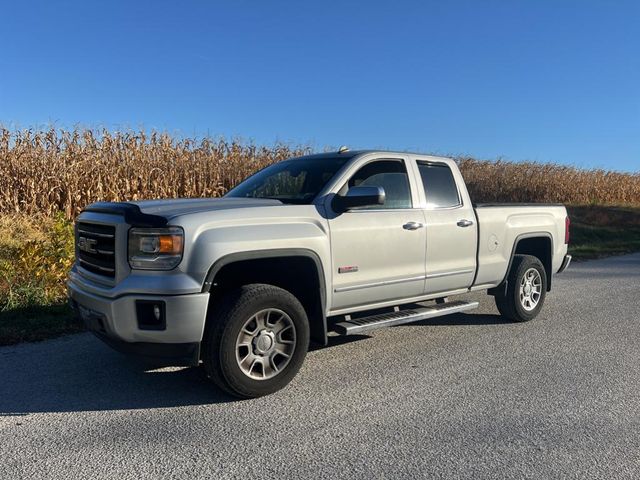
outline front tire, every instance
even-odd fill
[[[515,255],[508,275],[506,288],[501,288],[495,296],[496,305],[502,316],[512,321],[521,322],[529,321],[536,317],[540,311],[546,298],[547,280],[545,268],[538,258],[530,255]]]
[[[235,396],[242,398],[254,398],[272,393],[285,387],[297,373],[305,358],[309,342],[309,328],[307,316],[303,306],[290,292],[275,286],[264,284],[249,284],[228,293],[219,304],[213,306],[208,316],[202,355],[203,364],[208,377],[222,389]]]

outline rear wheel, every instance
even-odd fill
[[[530,255],[515,255],[507,279],[506,289],[501,288],[495,296],[496,305],[502,316],[514,321],[522,322],[531,320],[536,317],[543,305],[545,300],[547,283],[545,268],[538,258]]]
[[[220,303],[212,308],[207,323],[202,358],[207,375],[221,388],[237,397],[248,398],[270,394],[286,386],[297,373],[305,358],[309,341],[309,328],[306,313],[302,305],[291,293],[278,287],[264,284],[252,284],[243,286],[227,295]]]

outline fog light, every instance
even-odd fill
[[[161,301],[143,300],[136,300],[136,311],[138,328],[142,330],[166,330],[165,306],[165,302]]]

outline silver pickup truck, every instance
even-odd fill
[[[552,285],[552,276],[568,267],[569,218],[563,205],[473,204],[456,164],[451,159],[418,154],[342,149],[338,152],[305,156],[279,162],[253,175],[219,199],[186,199],[92,204],[81,213],[76,222],[76,261],[68,281],[70,303],[91,331],[117,350],[159,359],[166,365],[203,365],[208,376],[223,389],[238,397],[254,397],[274,392],[289,383],[301,366],[311,341],[325,346],[329,335],[349,335],[473,309],[478,302],[448,300],[455,295],[482,290],[494,296],[499,312],[511,321],[527,321],[537,316]]]

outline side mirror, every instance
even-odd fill
[[[384,204],[386,196],[383,188],[379,186],[357,186],[349,189],[345,196],[335,195],[333,203],[333,209],[340,213],[344,212],[352,208],[379,205]]]

